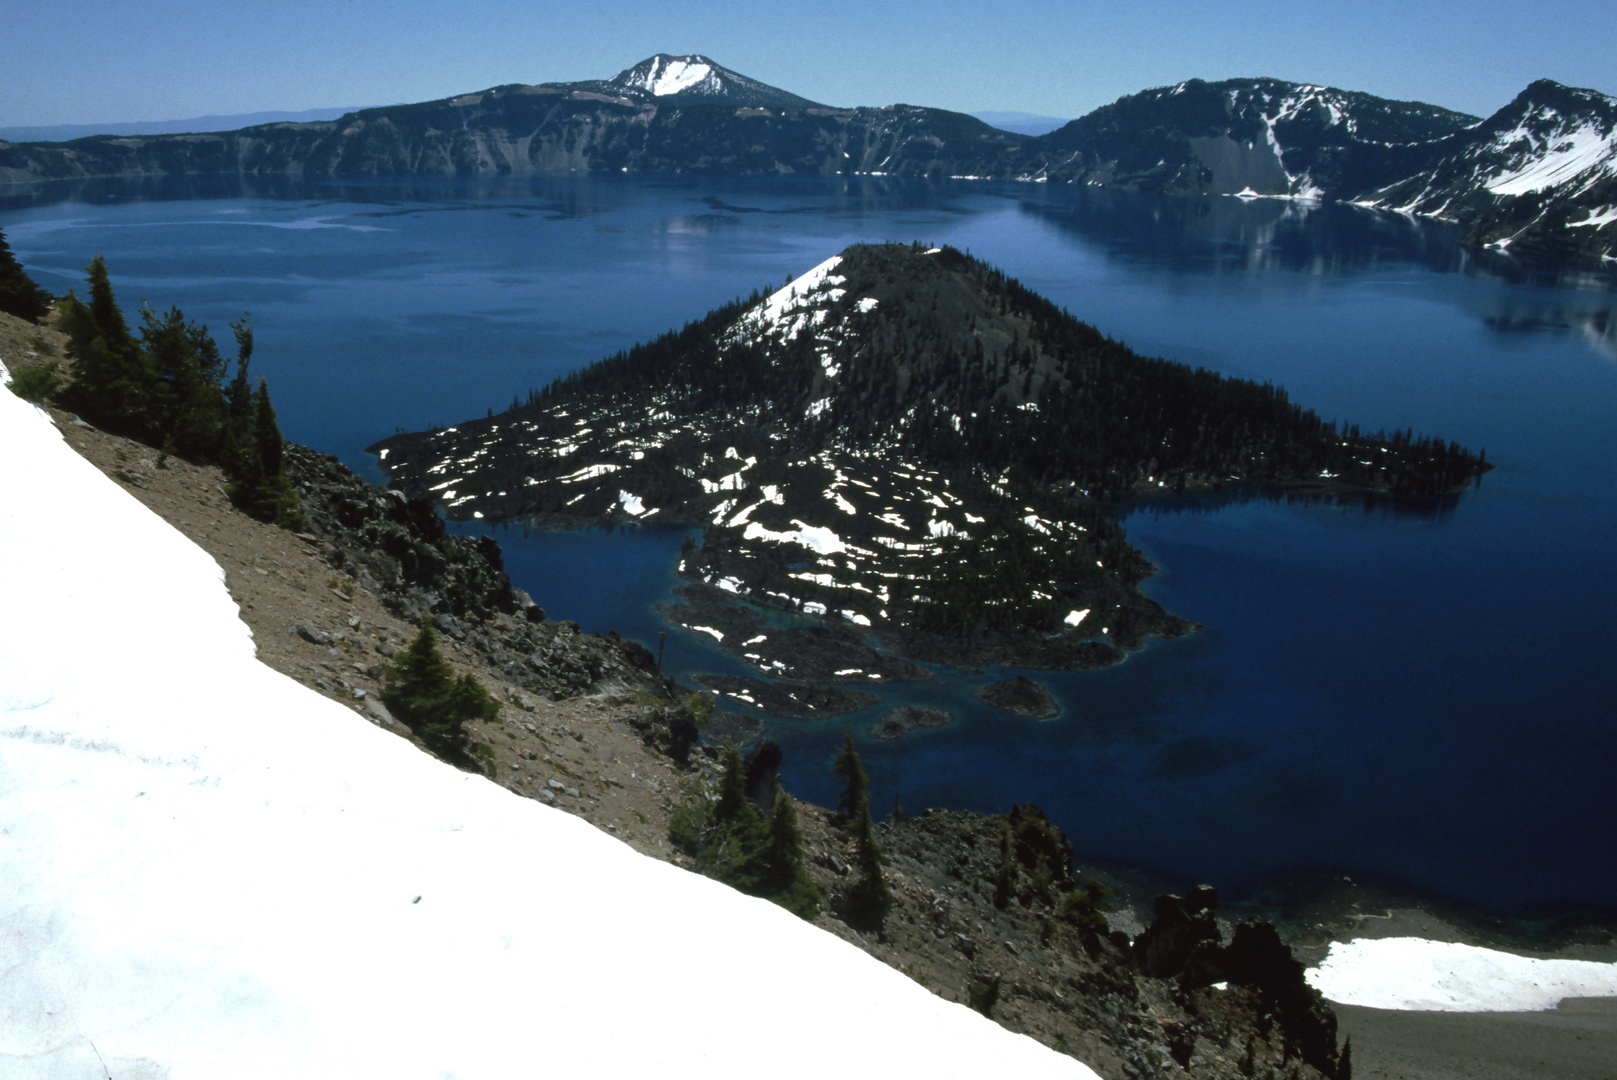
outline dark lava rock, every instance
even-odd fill
[[[953,715],[946,710],[927,706],[907,705],[887,712],[877,724],[869,728],[869,734],[875,738],[885,740],[897,739],[909,734],[915,727],[939,727],[949,725],[953,720]]]
[[[1024,716],[1036,719],[1048,719],[1057,716],[1060,710],[1056,701],[1042,685],[1022,675],[986,686],[977,691],[977,696],[989,705]]]
[[[330,646],[334,640],[331,634],[303,625],[299,625],[292,628],[294,633],[304,640],[312,644],[324,646]]]
[[[1200,945],[1206,941],[1217,947],[1222,941],[1214,916],[1217,905],[1217,889],[1204,884],[1195,889],[1188,899],[1171,894],[1160,895],[1156,901],[1156,916],[1151,925],[1134,939],[1133,948],[1140,970],[1150,976],[1160,978],[1176,976],[1183,972]]]

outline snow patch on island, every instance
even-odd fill
[[[787,532],[773,531],[756,522],[749,522],[743,536],[746,540],[765,539],[783,543],[799,544],[823,555],[840,553],[847,550],[847,545],[829,528],[808,525],[800,520],[794,519],[791,523],[799,527],[795,530]]]

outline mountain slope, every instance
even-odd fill
[[[827,108],[731,71],[704,57],[656,55],[608,80],[501,86],[430,102],[359,110],[328,123],[262,125],[228,133],[161,136],[99,136],[62,144],[0,144],[0,182],[103,176],[190,173],[298,174],[303,176],[542,174],[590,172],[688,172],[742,175],[780,174],[987,175],[996,161],[1028,140],[963,114],[914,106],[844,109]]]
[[[1418,102],[1399,102],[1336,89],[1261,78],[1208,82],[1193,80],[1128,96],[1072,122],[1039,141],[1036,152],[1044,157],[1049,180],[1106,184],[1173,193],[1286,195],[1330,198],[1344,188],[1360,188],[1369,176],[1403,176],[1420,152],[1411,148],[1462,129],[1477,118]]]
[[[1473,222],[1472,241],[1528,249],[1617,254],[1617,99],[1591,90],[1567,87],[1549,80],[1539,80],[1486,121],[1439,142],[1437,159],[1429,166],[1364,198],[1365,205]]]
[[[395,486],[436,499],[450,517],[537,521],[557,526],[657,518],[705,525],[703,546],[686,552],[681,571],[713,592],[691,596],[687,624],[702,626],[762,673],[849,682],[919,677],[917,672],[854,649],[865,627],[914,658],[1074,669],[1112,662],[1151,635],[1178,635],[1192,628],[1140,594],[1136,585],[1152,571],[1097,501],[1168,491],[1211,491],[1240,478],[1320,491],[1448,492],[1462,487],[1485,465],[1457,446],[1400,433],[1387,440],[1333,427],[1288,401],[1283,391],[1136,355],[993,269],[953,250],[859,244],[768,296],[755,296],[559,381],[506,413],[435,432],[395,436],[372,447]],[[839,642],[800,647],[712,603],[721,593],[830,619]]]

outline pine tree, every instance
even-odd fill
[[[384,669],[382,701],[436,755],[454,762],[466,760],[469,741],[464,725],[473,720],[493,721],[498,715],[498,706],[470,673],[458,677],[437,649],[436,636],[429,621],[423,620],[419,633],[409,646]]]
[[[837,810],[849,819],[868,814],[869,786],[868,777],[863,768],[861,760],[853,743],[850,729],[844,728],[844,745],[833,760],[833,773],[844,780],[844,788],[838,800]]]
[[[892,899],[883,872],[884,858],[874,836],[874,825],[869,808],[869,782],[849,729],[844,728],[844,746],[833,762],[833,772],[844,780],[845,787],[837,805],[855,841],[855,860],[860,875],[847,894],[847,912],[850,918],[880,927]]]
[[[722,768],[719,796],[714,808],[715,819],[722,823],[740,823],[756,821],[757,816],[745,795],[746,777],[744,760],[738,748],[731,742],[727,742],[721,754]]]
[[[59,325],[68,336],[67,353],[74,361],[72,385],[63,394],[64,403],[107,430],[137,438],[142,438],[141,421],[151,389],[144,358],[130,334],[111,287],[103,258],[96,255],[86,272],[92,302],[87,306],[70,291]]]
[[[260,379],[253,401],[251,432],[240,452],[235,469],[236,479],[229,490],[232,501],[245,512],[263,521],[274,522],[296,528],[301,527],[302,517],[297,508],[297,499],[284,473],[285,441],[280,432],[265,380]]]
[[[801,832],[793,799],[782,789],[778,789],[769,822],[767,855],[768,875],[766,897],[805,919],[812,919],[823,901],[819,889],[809,878],[803,861]]]
[[[8,313],[35,323],[49,314],[51,306],[51,295],[40,288],[26,273],[11,251],[2,231],[0,231],[0,312]]]

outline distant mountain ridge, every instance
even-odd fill
[[[1487,120],[1432,105],[1268,78],[1184,82],[1128,95],[1043,135],[1000,130],[966,114],[912,105],[846,108],[822,105],[732,71],[699,54],[657,54],[607,80],[501,86],[431,102],[360,110],[331,121],[264,124],[216,134],[95,136],[64,144],[0,142],[0,183],[103,176],[223,173],[315,176],[534,174],[673,172],[737,175],[812,174],[994,179],[1110,186],[1168,194],[1331,200],[1447,218],[1468,224],[1469,243],[1617,258],[1617,100],[1541,79]]]
[[[63,142],[87,137],[111,135],[120,136],[222,132],[271,123],[302,123],[334,120],[347,113],[357,111],[355,106],[334,108],[319,108],[295,111],[267,111],[239,114],[197,116],[183,119],[117,122],[100,124],[72,124],[0,127],[0,140],[12,142]]]

